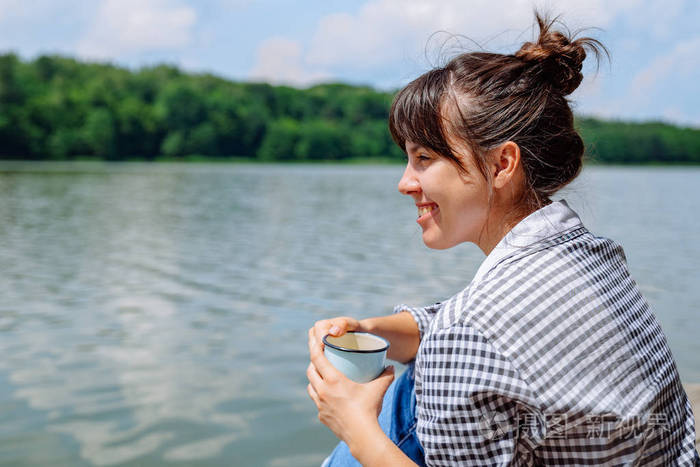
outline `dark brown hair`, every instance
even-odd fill
[[[581,172],[585,145],[574,127],[573,115],[566,97],[578,87],[583,77],[581,72],[587,49],[594,52],[599,63],[601,50],[609,57],[608,51],[598,40],[588,37],[573,39],[577,35],[553,30],[558,18],[551,20],[534,11],[540,34],[535,42],[527,42],[513,55],[482,52],[461,53],[444,65],[427,72],[403,88],[395,97],[390,112],[389,125],[393,140],[406,152],[406,141],[417,143],[455,162],[461,170],[465,170],[455,149],[448,141],[448,135],[463,141],[473,155],[477,166],[490,185],[492,176],[486,171],[488,151],[507,141],[513,141],[519,146],[526,184],[519,206],[530,212],[549,203],[549,197],[570,182]]]

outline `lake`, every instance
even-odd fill
[[[0,262],[3,266],[0,287],[0,465],[138,465],[297,466],[318,465],[336,443],[334,435],[317,421],[315,407],[306,393],[307,330],[317,319],[344,314],[360,318],[390,313],[396,303],[422,305],[445,299],[466,286],[485,256],[471,244],[440,252],[423,247],[413,202],[396,191],[402,166],[42,163],[38,164],[0,162]],[[700,167],[607,167],[591,166],[562,195],[595,234],[609,237],[623,245],[631,272],[661,322],[685,382],[700,382],[699,302],[700,256],[699,233]]]

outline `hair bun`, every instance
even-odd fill
[[[554,21],[547,23],[538,15],[537,19],[540,27],[540,33],[536,43],[526,42],[515,55],[523,61],[540,67],[545,79],[565,95],[571,94],[580,84],[583,78],[582,65],[586,57],[586,53],[583,45],[591,40],[586,38],[574,41],[559,31],[550,31]]]

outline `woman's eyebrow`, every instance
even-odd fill
[[[422,145],[415,143],[408,143],[406,146],[406,151],[409,152],[416,152],[424,149]]]

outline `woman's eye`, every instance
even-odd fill
[[[430,158],[429,156],[424,154],[420,154],[418,157],[419,160],[424,161],[430,160]]]

